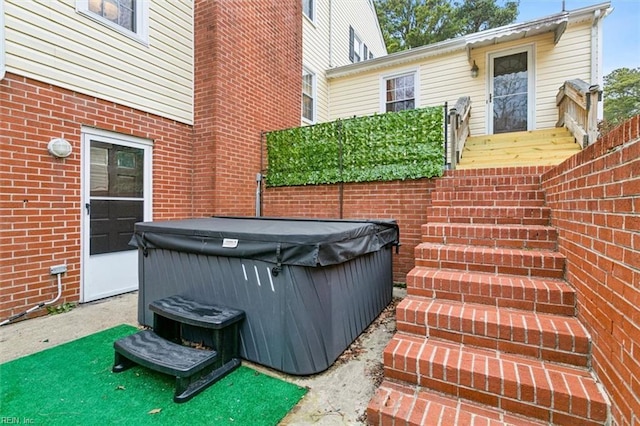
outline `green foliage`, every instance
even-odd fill
[[[267,186],[283,186],[348,182],[382,181],[440,176],[443,168],[443,147],[444,143],[443,122],[443,110],[440,106],[343,120],[267,133],[268,167],[266,178]]]
[[[375,0],[376,11],[386,45],[389,53],[417,47],[508,24],[514,22],[518,15],[519,0]]]
[[[46,307],[48,314],[53,315],[70,312],[72,310],[76,307],[75,303],[74,303],[67,302],[56,306],[48,306]]]
[[[604,117],[608,126],[615,126],[640,113],[640,68],[628,69],[630,68],[621,68],[613,71],[604,78]]]

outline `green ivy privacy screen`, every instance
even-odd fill
[[[268,162],[266,177],[267,185],[271,187],[348,182],[382,181],[425,178],[442,175],[444,159],[444,107],[430,107],[385,114],[361,117],[271,132],[266,134]]]

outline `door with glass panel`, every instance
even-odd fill
[[[150,178],[151,144],[142,143],[130,138],[110,135],[93,130],[83,133],[83,165],[84,169],[83,200],[83,268],[82,301],[86,302],[136,290],[138,285],[137,250],[128,243],[133,235],[134,223],[151,219],[150,204]]]
[[[489,96],[490,110],[489,133],[492,134],[531,130],[532,126],[533,102],[532,97],[533,80],[531,63],[532,57],[530,50],[492,54],[489,58],[490,69]]]

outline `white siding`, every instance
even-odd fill
[[[534,45],[536,129],[554,127],[558,118],[555,97],[560,86],[567,80],[578,78],[587,82],[591,81],[590,70],[591,53],[590,22],[585,22],[568,26],[558,44],[553,44],[554,34],[549,33],[505,43],[472,49],[470,61],[465,50],[430,57],[393,67],[380,67],[372,71],[366,71],[356,74],[330,79],[330,120],[358,115],[368,115],[380,112],[380,79],[385,75],[417,68],[420,82],[418,101],[420,107],[440,105],[447,101],[451,108],[460,96],[470,96],[472,101],[471,128],[471,135],[479,135],[487,133],[486,109],[488,77],[488,57],[490,53],[526,45]],[[475,79],[470,76],[470,69],[474,59],[479,68],[479,75]]]
[[[189,0],[159,1],[150,2],[149,10],[149,46],[145,45],[89,18],[76,12],[74,0],[44,1],[5,0],[7,71],[65,88],[190,124],[193,124],[193,5]]]

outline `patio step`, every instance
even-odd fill
[[[516,275],[531,277],[564,278],[565,256],[557,252],[551,251],[514,249],[448,245],[428,243],[420,243],[415,250],[415,265],[429,268],[461,270],[461,271]]]
[[[609,419],[609,401],[588,369],[551,363],[516,355],[506,354],[499,351],[448,342],[431,337],[427,339],[398,332],[384,351],[385,377],[424,387],[456,397],[500,408],[514,413],[554,424],[571,424],[590,425],[603,424]]]
[[[586,330],[575,317],[562,316],[502,308],[486,305],[408,296],[397,307],[397,331],[405,332],[427,337],[433,337],[457,343],[497,350],[507,353],[519,354],[538,359],[586,367],[590,361],[590,338]]]
[[[454,425],[477,426],[483,425],[498,426],[516,425],[523,426],[542,426],[546,423],[514,415],[502,409],[462,400],[446,395],[423,389],[417,390],[412,387],[385,380],[377,390],[367,409],[367,419],[369,424],[377,426],[390,424],[401,425]]]
[[[470,303],[478,303],[498,307],[514,308],[536,312],[564,315],[575,315],[576,297],[575,290],[563,280],[544,278],[527,277],[447,270],[422,267],[415,267],[407,276],[407,294],[412,295]]]
[[[174,402],[181,403],[189,400],[240,366],[239,351],[239,327],[245,316],[244,311],[224,306],[205,304],[179,295],[175,295],[150,302],[149,307],[154,314],[153,330],[143,330],[114,342],[115,359],[112,371],[119,374],[137,364],[155,371],[175,376]],[[188,341],[208,349],[197,349],[187,344]]]
[[[557,243],[557,230],[552,227],[537,225],[526,226],[508,225],[480,225],[449,223],[430,223],[422,226],[422,242],[438,244],[467,245],[500,248],[532,249],[541,250],[555,250]]]

